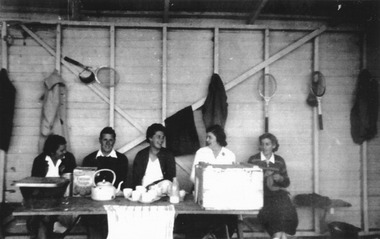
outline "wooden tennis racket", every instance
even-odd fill
[[[321,100],[326,91],[326,83],[324,75],[320,72],[319,71],[315,71],[314,73],[313,71],[312,78],[311,87],[310,89],[312,94],[316,97],[317,101],[318,113],[319,129],[322,130],[323,130],[323,122],[322,111]]]
[[[276,92],[277,90],[277,83],[273,75],[269,74],[265,74],[259,81],[258,88],[259,93],[265,102],[264,108],[265,114],[265,133],[269,132],[269,103],[272,98]]]
[[[79,77],[83,83],[91,83],[95,80],[98,83],[107,88],[112,87],[114,87],[118,83],[120,79],[119,75],[116,70],[110,67],[106,66],[102,66],[94,69],[93,67],[87,66],[73,59],[66,56],[64,60],[74,65],[81,67],[83,70],[79,75]]]

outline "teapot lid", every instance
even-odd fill
[[[115,172],[109,169],[101,169],[99,170],[98,170],[94,173],[93,180],[94,185],[112,185],[115,183],[116,177]]]
[[[108,181],[107,182],[104,178],[103,180],[96,183],[97,186],[112,186],[112,183]]]

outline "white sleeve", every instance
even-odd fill
[[[194,184],[195,182],[195,167],[200,161],[200,155],[199,150],[198,150],[195,155],[193,163],[191,170],[190,179]]]

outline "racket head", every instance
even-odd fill
[[[79,75],[79,79],[82,80],[80,81],[86,84],[93,83],[96,79],[95,80],[95,75],[92,71],[84,69]]]
[[[317,71],[313,72],[311,80],[311,92],[317,97],[321,97],[325,94],[326,90],[326,81],[324,76],[321,72]]]
[[[97,69],[95,73],[96,79],[98,83],[107,88],[116,86],[120,80],[120,77],[117,71],[113,68],[106,66],[102,66]]]
[[[266,100],[268,100],[273,97],[277,90],[277,84],[276,80],[273,75],[269,74],[264,74],[263,77],[260,78],[258,86],[258,89],[260,96]]]

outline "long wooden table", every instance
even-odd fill
[[[53,208],[45,209],[28,209],[21,205],[13,210],[13,216],[59,215],[71,215],[75,216],[90,215],[106,215],[107,213],[103,205],[112,205],[135,206],[149,206],[153,205],[158,206],[171,205],[167,197],[165,197],[155,202],[147,204],[138,202],[131,201],[122,197],[118,197],[111,201],[95,201],[87,197],[70,197],[58,206]],[[206,210],[196,203],[194,201],[191,195],[188,195],[185,200],[177,204],[173,204],[175,207],[176,214],[204,214],[237,215],[240,219],[242,215],[256,216],[259,210]],[[238,238],[244,239],[242,225],[241,221],[238,225]]]

